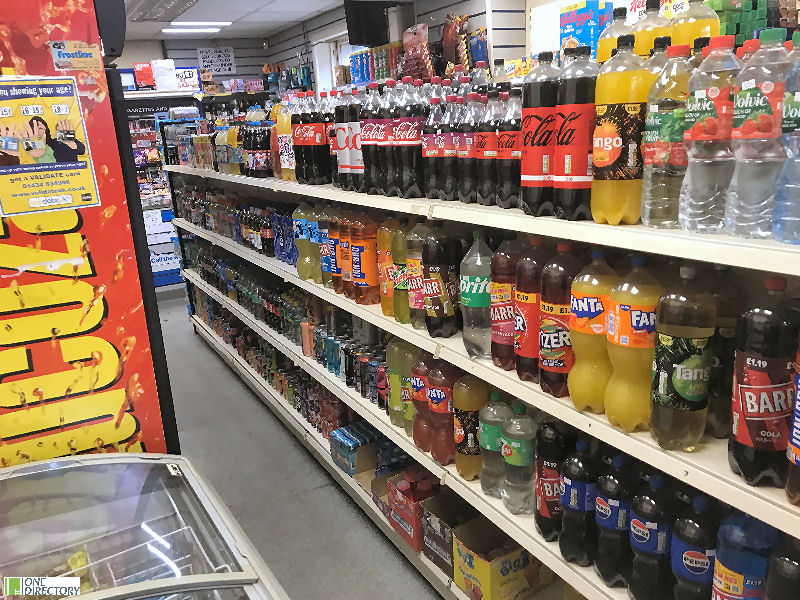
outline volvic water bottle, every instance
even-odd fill
[[[794,201],[800,191],[800,64],[796,64],[788,76],[785,83],[782,128],[782,142],[787,157],[778,176],[775,194],[773,225],[773,234],[780,242],[800,244],[800,203]],[[790,57],[793,61],[800,49],[800,40],[797,46]]]

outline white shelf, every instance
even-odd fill
[[[609,588],[601,581],[592,568],[579,567],[562,560],[557,543],[547,543],[536,533],[533,515],[513,515],[506,510],[501,500],[484,496],[479,481],[466,482],[458,474],[454,465],[443,467],[436,463],[429,454],[421,451],[405,433],[404,429],[392,425],[386,412],[362,397],[314,360],[303,355],[299,347],[258,320],[245,309],[201,279],[197,273],[188,270],[183,272],[184,277],[233,313],[247,325],[359,414],[448,486],[524,547],[565,581],[590,599],[622,600],[628,597],[625,589]],[[238,360],[240,368],[245,370],[256,383],[262,381],[231,347],[225,346],[231,359]],[[192,321],[204,327],[207,332],[212,331],[194,315]],[[305,428],[311,428],[298,414],[296,418]],[[268,389],[275,397],[275,392],[259,383],[261,387]],[[217,344],[223,344],[212,332]],[[543,592],[542,599],[550,595]],[[253,387],[253,382],[248,381],[248,386]]]
[[[442,571],[420,552],[414,551],[402,537],[394,530],[385,516],[374,503],[370,495],[352,478],[343,472],[331,459],[329,442],[265,382],[254,369],[236,353],[235,349],[228,345],[210,328],[196,316],[192,316],[192,321],[198,333],[243,380],[304,445],[391,541],[444,598],[451,600],[468,600],[466,595]]]
[[[136,91],[125,91],[123,95],[126,100],[143,99],[153,99],[179,97],[188,97],[201,96],[202,92],[199,90],[138,90]]]
[[[693,453],[666,451],[660,448],[648,432],[627,433],[610,424],[605,415],[578,412],[568,398],[554,398],[542,391],[537,385],[519,380],[514,371],[504,371],[485,360],[473,360],[465,351],[460,334],[450,338],[430,338],[425,330],[416,330],[383,315],[379,305],[359,305],[330,289],[298,277],[295,269],[276,259],[264,256],[216,233],[207,231],[182,219],[174,219],[175,226],[197,235],[313,294],[447,361],[528,403],[550,414],[701,491],[748,512],[759,519],[795,536],[800,532],[800,509],[789,504],[782,489],[750,486],[740,477],[731,472],[727,459],[727,440],[718,440],[706,437],[698,450]]]
[[[569,221],[548,217],[533,217],[526,215],[519,209],[506,209],[453,202],[433,201],[421,198],[407,199],[371,195],[344,191],[331,185],[309,185],[272,178],[260,179],[183,166],[166,165],[163,170],[275,191],[293,193],[321,199],[466,223],[620,248],[631,250],[760,270],[789,275],[800,275],[800,246],[785,244],[772,240],[745,240],[722,234],[716,235],[691,234],[680,230],[666,230],[650,229],[640,225],[626,225],[614,226],[597,224],[589,221]]]

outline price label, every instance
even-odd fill
[[[70,115],[70,109],[69,105],[65,104],[54,104],[51,108],[54,115]]]
[[[43,109],[42,105],[35,104],[37,105],[21,105],[21,115],[26,116],[43,115]]]
[[[13,116],[13,111],[11,107],[9,106],[0,106],[0,117],[9,117]]]

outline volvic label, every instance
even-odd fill
[[[679,108],[672,110],[659,110],[658,103],[648,106],[643,144],[643,156],[644,164],[664,167],[668,164],[677,167],[685,167],[688,163],[687,153],[683,141],[685,125],[685,108]]]
[[[757,84],[753,80],[743,82],[734,95],[732,139],[774,138],[781,134],[782,107],[785,85],[783,81],[774,82],[768,81]]]
[[[690,92],[686,102],[684,141],[725,140],[731,137],[733,114],[733,88],[729,86],[720,88],[716,87],[692,91]]]
[[[709,343],[709,338],[688,338],[676,337],[661,333],[657,333],[654,353],[651,398],[656,404],[675,410],[690,411],[701,410],[708,405],[709,382],[713,357]]]
[[[490,277],[486,276],[478,276],[460,275],[460,299],[462,307],[467,308],[488,308],[491,302],[490,285]]]
[[[800,90],[793,92],[785,92],[784,97],[782,115],[782,133],[791,133],[800,128]]]

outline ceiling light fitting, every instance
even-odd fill
[[[220,31],[220,27],[211,27],[207,28],[162,28],[162,33],[180,34],[185,33],[216,33]]]

